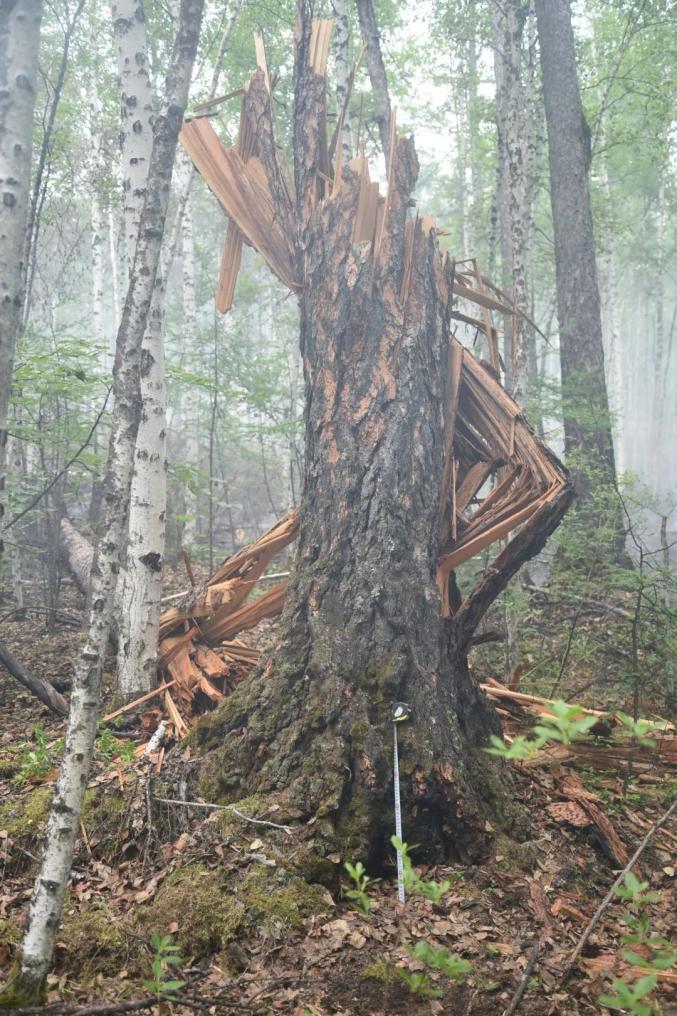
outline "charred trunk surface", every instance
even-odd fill
[[[400,728],[402,792],[405,835],[421,845],[419,855],[432,859],[478,856],[484,844],[486,817],[506,812],[497,769],[481,748],[490,733],[499,731],[497,718],[471,680],[455,624],[442,618],[436,579],[444,472],[445,399],[453,268],[440,254],[432,221],[406,217],[418,167],[412,140],[399,139],[382,223],[374,244],[353,242],[361,180],[353,162],[344,172],[342,189],[316,206],[304,233],[301,338],[306,387],[306,472],[297,560],[276,647],[258,675],[223,704],[218,724],[227,728],[218,783],[231,801],[254,794],[274,794],[287,818],[316,819],[313,836],[345,857],[363,857],[375,865],[384,855],[392,829],[392,702],[403,700],[411,706],[412,720]],[[197,731],[204,744],[213,742],[214,722]]]

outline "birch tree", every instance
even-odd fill
[[[0,531],[4,514],[4,501],[8,414],[16,340],[20,329],[25,283],[25,251],[30,192],[32,133],[42,6],[41,0],[18,0],[0,4],[0,329]],[[0,535],[0,557],[3,545]]]
[[[95,737],[102,668],[113,608],[114,594],[129,498],[136,435],[140,413],[141,350],[158,269],[178,133],[186,104],[202,17],[203,0],[182,0],[179,23],[166,84],[164,106],[155,119],[147,189],[140,219],[136,252],[117,340],[114,379],[115,408],[106,469],[99,535],[92,572],[90,613],[85,643],[74,668],[70,713],[62,765],[47,826],[44,852],[34,888],[22,946],[20,967],[0,998],[0,1004],[32,1002],[40,997],[51,959],[70,871]]]
[[[164,351],[164,281],[159,269],[143,342],[141,372],[141,396],[142,408],[136,444],[130,502],[126,561],[122,570],[118,598],[119,607],[118,686],[123,698],[130,699],[151,689],[155,678],[165,534],[166,496],[166,405]],[[141,214],[145,197],[152,144],[153,103],[144,9],[141,0],[119,0],[112,6],[121,97],[121,142],[127,270],[132,272]]]

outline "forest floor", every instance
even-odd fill
[[[399,905],[394,880],[386,878],[369,888],[371,907],[366,915],[354,909],[343,893],[348,886],[339,857],[333,886],[308,886],[296,865],[294,836],[273,828],[275,817],[250,800],[240,806],[248,821],[230,812],[163,803],[157,798],[191,800],[201,797],[193,777],[196,758],[189,740],[168,749],[159,773],[156,760],[133,752],[142,735],[137,725],[99,738],[48,997],[52,1013],[95,1012],[114,1002],[122,1012],[152,1008],[159,1013],[287,1013],[296,1016],[368,1016],[420,1013],[497,1016],[507,1011],[522,981],[527,988],[517,1010],[526,1015],[607,1012],[596,1000],[629,968],[621,957],[624,903],[615,900],[604,913],[566,983],[561,976],[570,954],[620,869],[595,823],[582,823],[560,792],[564,781],[574,782],[598,804],[630,856],[675,794],[674,770],[659,766],[633,773],[624,788],[624,774],[570,761],[513,766],[515,791],[529,815],[530,839],[520,844],[496,834],[492,855],[481,865],[418,869],[426,878],[449,879],[452,886],[438,905],[416,896]],[[65,727],[5,676],[0,681],[0,977],[9,973],[31,890],[54,779],[54,743]],[[68,676],[80,633],[64,626],[47,635],[33,618],[3,625],[3,639],[35,672],[54,681]],[[649,911],[652,931],[667,938],[674,933],[677,821],[660,829],[635,868],[658,894]],[[401,974],[424,970],[409,951],[420,939],[459,954],[473,965],[463,984],[452,984],[440,973],[430,977],[439,999],[413,995]],[[150,943],[154,932],[169,937],[181,962],[171,966],[171,976],[184,982],[175,1001],[153,1004],[148,985],[159,950]],[[655,998],[663,1013],[677,1013],[677,974],[661,974]],[[405,830],[405,838],[415,843],[415,830]]]

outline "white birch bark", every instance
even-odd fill
[[[139,0],[113,0],[112,10],[121,98],[121,143],[124,201],[125,245],[128,272],[131,272],[138,235],[140,215],[145,195],[152,141],[153,102],[143,3]]]
[[[16,0],[14,4],[0,3],[0,532],[4,515],[7,424],[16,341],[20,328],[25,280],[24,256],[29,204],[32,134],[42,4],[41,0]],[[0,537],[0,557],[3,545]]]
[[[22,946],[20,974],[0,998],[0,1005],[9,998],[33,1001],[40,995],[50,964],[70,870],[95,737],[102,668],[113,608],[115,586],[130,490],[136,434],[140,412],[141,347],[152,300],[166,217],[177,138],[185,108],[200,29],[203,0],[182,0],[180,23],[167,80],[165,104],[154,125],[154,139],[148,183],[134,263],[118,335],[114,373],[115,407],[104,486],[101,526],[92,570],[91,605],[86,642],[74,669],[70,714],[62,765],[47,826],[44,853],[36,880]]]
[[[198,328],[192,203],[190,197],[190,183],[194,175],[193,165],[184,151],[177,160],[177,169],[183,182],[183,191],[187,197],[180,226],[181,234],[181,248],[183,331],[187,354],[196,337]],[[186,394],[182,409],[185,414],[185,430],[186,436],[185,455],[190,463],[197,464],[199,460],[197,425],[197,394],[193,390]],[[189,547],[195,542],[197,519],[197,498],[191,490],[187,490],[185,500],[185,512],[188,517],[183,532],[183,540]]]
[[[349,46],[349,28],[347,0],[332,0],[335,26],[334,43],[335,71],[336,87],[337,123],[345,104],[348,88],[350,75]],[[344,166],[351,160],[351,132],[347,108],[341,133],[340,142],[342,146]]]
[[[166,470],[163,309],[164,291],[160,270],[157,277],[142,350],[141,387],[142,408],[136,443],[129,511],[126,559],[121,573],[117,596],[119,627],[117,666],[118,689],[125,700],[141,695],[153,687],[155,678],[165,534],[166,496]],[[152,145],[153,107],[144,12],[142,0],[116,0],[112,7],[121,95],[121,140],[127,268],[131,274],[145,192]]]

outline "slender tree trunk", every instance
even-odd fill
[[[336,94],[336,108],[337,124],[345,105],[347,97],[351,70],[349,55],[349,35],[348,0],[331,0],[335,24],[334,48],[335,62]],[[350,162],[351,156],[351,135],[349,115],[346,108],[340,141],[343,149],[343,157],[344,163]]]
[[[42,3],[38,0],[17,0],[0,4],[0,330],[0,533],[2,529],[5,506],[5,484],[7,425],[15,349],[21,323],[25,282],[25,252],[30,188],[32,135]],[[0,557],[3,545],[0,534]]]
[[[118,653],[118,687],[123,699],[131,699],[147,692],[155,685],[165,541],[165,523],[167,496],[165,363],[164,358],[164,282],[158,270],[142,348],[141,371],[142,413],[136,442],[130,502],[126,565],[121,577]]]
[[[132,699],[150,690],[155,682],[162,578],[165,542],[166,490],[166,448],[164,344],[164,285],[161,269],[157,274],[142,350],[141,389],[142,409],[136,444],[129,513],[127,551],[118,589],[119,636],[117,670],[119,691],[124,699]],[[145,19],[141,0],[116,0],[113,12],[121,87],[122,111],[121,145],[124,181],[127,265],[131,273],[146,188],[152,145],[153,110]]]
[[[104,253],[107,240],[105,220],[98,188],[99,177],[104,168],[102,153],[101,137],[99,131],[102,110],[96,82],[90,79],[91,100],[89,122],[89,137],[91,149],[90,155],[91,221],[92,307],[92,321],[94,337],[97,343],[104,347],[106,341],[104,292],[105,262]]]
[[[142,0],[114,0],[112,10],[120,87],[122,115],[120,136],[123,168],[125,239],[127,269],[131,273],[139,230],[139,224],[145,196],[152,143],[153,102],[144,13]]]
[[[196,280],[192,201],[189,195],[180,225],[181,235],[181,287],[183,318],[183,354],[187,359],[198,338],[198,323],[196,293]],[[195,390],[189,390],[182,398],[182,412],[185,440],[183,447],[183,455],[193,467],[199,466],[199,438],[197,422],[197,408],[199,396]],[[198,505],[196,495],[189,489],[184,492],[186,521],[183,531],[183,539],[189,547],[196,542]],[[189,182],[194,177],[194,169],[183,148],[177,159],[177,169],[187,191]]]
[[[379,32],[372,0],[356,0],[358,15],[363,43],[365,47],[365,60],[371,84],[376,110],[376,119],[384,155],[387,166],[389,160],[391,107],[386,73],[381,50]]]
[[[82,536],[68,518],[64,517],[60,523],[59,546],[61,557],[80,592],[88,599],[89,588],[94,552],[92,545]]]
[[[665,228],[666,218],[665,169],[662,168],[658,190],[657,211],[656,270],[655,287],[655,348],[653,390],[653,426],[651,463],[654,489],[658,492],[661,485],[661,452],[664,447],[665,438],[664,389],[663,380],[666,374],[664,330],[665,262]]]
[[[594,489],[600,485],[610,488],[616,481],[614,454],[605,376],[600,306],[588,179],[590,156],[590,131],[583,115],[577,76],[574,38],[569,0],[536,0],[536,6],[545,109],[549,144],[550,188],[553,218],[564,419],[565,449],[583,509]],[[617,531],[622,528],[619,509]]]
[[[525,19],[529,11],[517,0],[507,0],[494,19],[497,72],[497,111],[500,159],[505,161],[505,166],[500,170],[505,191],[501,198],[505,201],[503,230],[507,231],[506,252],[510,258],[508,274],[515,312],[511,320],[510,379],[509,391],[519,404],[525,404],[528,381],[528,356],[529,330],[523,315],[528,312],[527,271],[529,222],[530,212],[528,149],[529,122],[524,83],[523,36]]]
[[[135,259],[118,336],[115,370],[115,408],[105,480],[100,532],[92,573],[91,609],[86,641],[74,670],[70,715],[62,765],[47,826],[44,853],[36,880],[23,941],[20,969],[0,997],[0,1005],[10,1006],[40,998],[50,963],[72,861],[73,852],[95,738],[102,668],[113,608],[116,578],[130,490],[134,450],[140,412],[141,348],[158,268],[178,133],[185,108],[200,29],[203,0],[182,0],[181,17],[167,79],[165,105],[155,120],[147,191],[141,218]]]

